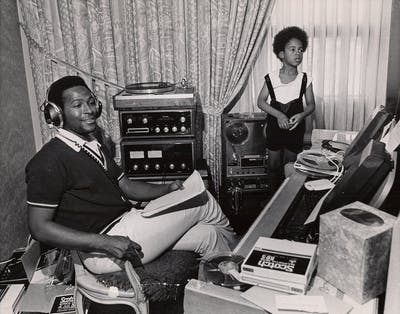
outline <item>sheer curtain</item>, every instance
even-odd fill
[[[271,15],[271,28],[250,76],[248,85],[242,96],[232,111],[258,111],[256,104],[257,95],[264,82],[263,78],[266,73],[279,68],[281,64],[272,52],[272,44],[273,38],[278,31],[287,26],[295,25],[304,29],[309,34],[309,46],[306,52],[300,70],[311,71],[316,101],[316,110],[312,120],[314,127],[331,129],[352,130],[359,130],[376,106],[385,105],[386,93],[391,5],[392,0],[278,0]]]

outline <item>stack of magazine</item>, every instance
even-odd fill
[[[299,242],[264,237],[260,237],[242,264],[240,276],[242,282],[267,288],[297,294],[305,294],[309,285],[312,276],[316,268],[317,260],[316,256],[317,252],[317,245]]]

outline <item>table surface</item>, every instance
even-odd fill
[[[306,174],[296,171],[290,177],[285,180],[269,202],[264,208],[257,218],[235,248],[233,253],[246,257],[260,236],[271,237],[279,225],[282,219],[300,193],[307,178]],[[263,309],[241,297],[241,292],[193,279],[189,283],[185,289],[185,297],[184,302],[185,314],[202,314],[210,313],[211,307],[213,312],[220,314],[224,314],[245,313],[266,313]],[[353,306],[350,314],[373,314],[377,313],[378,307],[378,299],[376,298],[362,305],[358,304],[332,286],[322,280],[318,277],[315,277],[319,279],[313,281],[324,289],[329,286],[330,293]],[[318,143],[321,138],[326,139],[331,139],[338,133],[334,131],[315,130],[313,133],[313,144]],[[344,137],[347,137],[346,132],[342,132]],[[354,137],[355,133],[350,135]]]

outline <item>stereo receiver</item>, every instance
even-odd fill
[[[152,176],[179,176],[191,174],[195,167],[194,153],[195,145],[195,139],[178,138],[172,142],[170,139],[126,140],[121,141],[121,149],[122,165],[126,174],[130,177],[138,178],[143,177],[148,178]]]
[[[136,111],[120,111],[121,136],[126,137],[173,137],[178,136],[189,137],[194,136],[194,118],[195,114],[194,109],[185,109],[183,110],[158,110]]]

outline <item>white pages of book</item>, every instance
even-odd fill
[[[203,205],[208,201],[208,196],[205,188],[204,183],[198,171],[194,170],[192,174],[183,182],[184,189],[171,192],[156,199],[149,202],[143,210],[142,215],[144,217],[151,217],[157,215],[168,213],[174,211],[190,208],[198,206]]]

